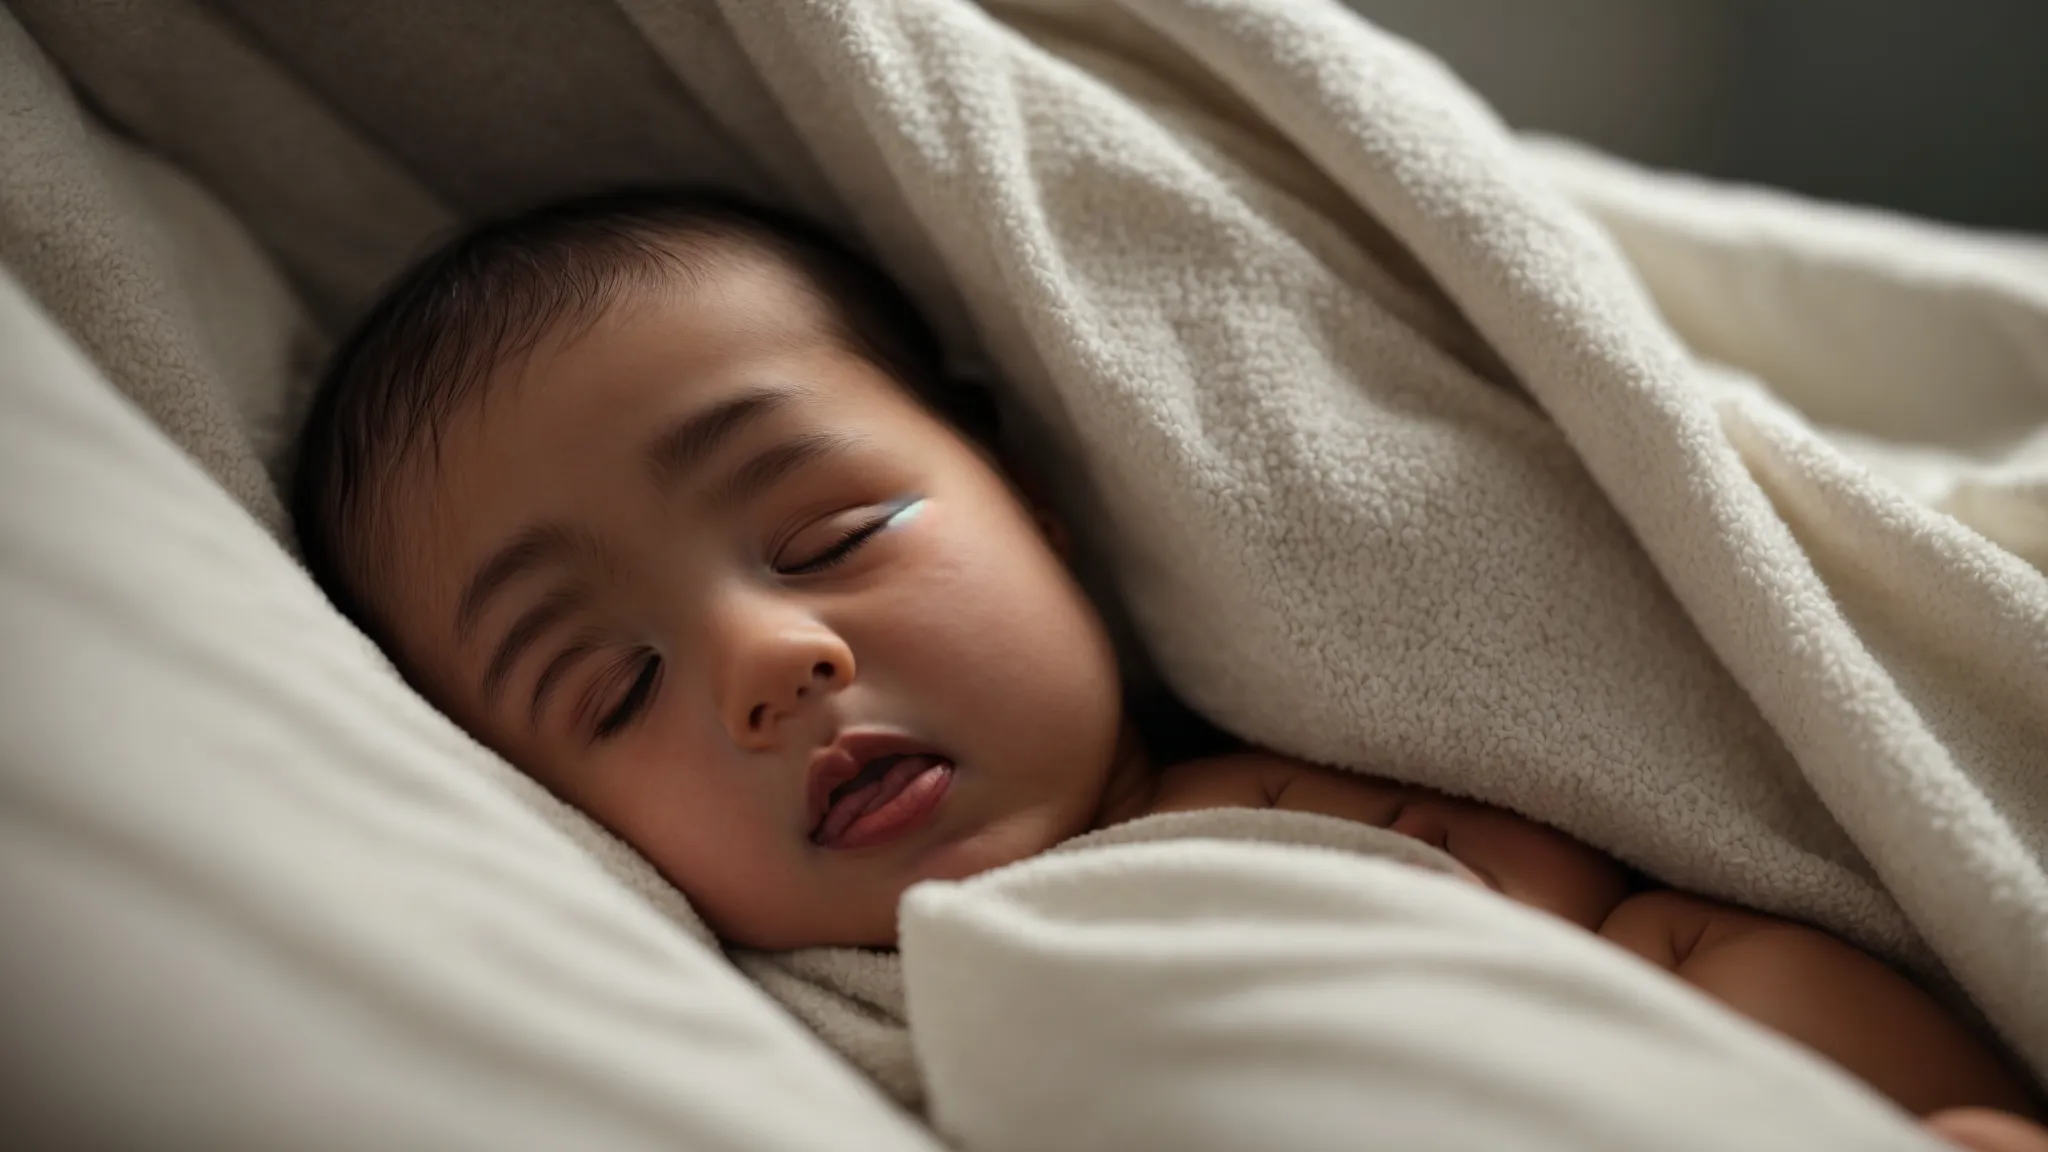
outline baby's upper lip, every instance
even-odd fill
[[[844,730],[832,742],[819,748],[810,759],[807,777],[805,834],[815,833],[829,809],[833,791],[859,774],[866,765],[883,756],[924,755],[952,759],[939,749],[902,733],[876,728]]]

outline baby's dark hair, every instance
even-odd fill
[[[800,218],[706,191],[657,189],[611,192],[563,201],[475,227],[449,240],[397,279],[338,348],[321,379],[302,431],[290,502],[304,560],[317,582],[340,609],[381,644],[389,640],[364,592],[383,567],[375,553],[386,486],[415,451],[436,454],[449,417],[474,401],[493,372],[552,332],[589,326],[628,291],[706,276],[741,258],[767,258],[816,296],[831,338],[897,380],[940,416],[984,444],[993,437],[993,412],[984,392],[945,381],[938,342],[906,295],[884,275],[824,230]]]

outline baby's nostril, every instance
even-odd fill
[[[831,680],[835,673],[835,668],[830,662],[820,661],[815,664],[812,670],[813,678]]]
[[[767,709],[766,705],[758,704],[749,712],[748,723],[750,728],[760,728]]]

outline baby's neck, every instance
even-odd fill
[[[1135,726],[1126,721],[1090,827],[1090,831],[1126,822],[1148,812],[1155,801],[1156,774]]]

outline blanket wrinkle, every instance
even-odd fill
[[[1347,1149],[1360,1145],[1451,1152],[1466,1149],[1894,1149],[1933,1152],[1939,1141],[1830,1062],[1732,1013],[1631,955],[1553,917],[1370,854],[1178,830],[1148,843],[1100,843],[957,881],[922,883],[904,899],[901,937],[907,997],[933,1128],[954,1146],[1001,1152],[1046,1148]]]
[[[49,0],[12,0],[10,7],[64,67],[69,79],[115,123],[206,184],[292,275],[311,310],[331,333],[344,326],[375,289],[432,234],[452,222],[446,208],[378,147],[336,116],[303,78],[284,68],[211,7],[192,0],[98,0],[82,5]]]
[[[177,273],[166,265],[165,226],[138,205],[120,170],[127,159],[120,146],[86,120],[51,64],[12,15],[0,15],[0,107],[5,109],[6,164],[0,166],[0,256],[32,296],[82,344],[116,385],[266,526],[277,532],[284,521],[281,502],[219,380],[221,370],[198,334],[190,296],[174,291]]]
[[[1566,830],[1672,885],[1820,925],[1968,998],[2039,1076],[2048,1066],[2048,530],[2048,265],[2040,246],[1657,175],[1565,147],[1517,139],[1439,63],[1327,0],[632,0],[443,6],[12,0],[0,28],[0,256],[144,410],[262,521],[282,527],[252,424],[289,418],[291,308],[254,306],[276,278],[236,277],[273,344],[228,339],[233,311],[169,270],[200,245],[146,238],[173,216],[157,183],[108,175],[108,151],[62,82],[231,213],[329,331],[452,217],[623,178],[691,179],[800,205],[882,260],[930,313],[955,363],[988,366],[1018,442],[1041,459],[1081,539],[1094,544],[1147,654],[1179,696],[1234,733],[1281,751],[1491,801]],[[742,969],[901,1100],[919,1099],[897,973],[876,953],[735,958]],[[536,788],[522,797],[692,934],[704,928],[639,858]],[[278,376],[263,403],[232,374]]]

